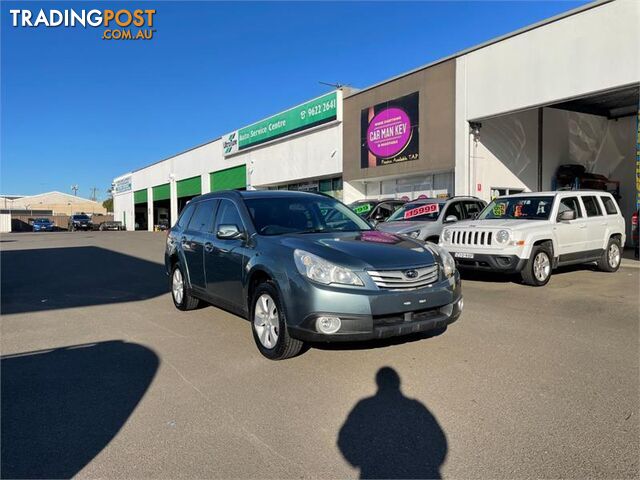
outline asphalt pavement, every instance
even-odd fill
[[[395,478],[419,477],[470,478],[638,478],[640,390],[639,273],[632,259],[615,274],[597,272],[591,265],[562,269],[544,289],[524,286],[508,278],[488,274],[464,278],[465,312],[443,335],[347,345],[315,345],[294,359],[274,363],[262,357],[256,350],[247,321],[211,306],[183,313],[173,308],[162,263],[165,234],[142,232],[80,232],[76,233],[7,234],[1,236],[2,477],[161,478]]]

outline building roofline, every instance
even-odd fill
[[[59,194],[68,197],[76,199],[79,199],[88,202],[92,202],[98,204],[100,204],[100,202],[70,194],[64,192],[56,191],[48,191],[50,192],[45,192],[31,195],[27,195],[22,197],[17,198],[14,200],[19,200],[23,199],[43,196],[53,194]]]
[[[360,89],[348,95],[345,95],[345,99],[353,97],[370,90],[426,69],[457,58],[508,39],[572,16],[612,2],[615,0],[597,0],[592,2],[548,18],[508,33],[491,39],[474,46],[462,50],[447,56],[405,72]]]
[[[215,138],[192,147],[186,149],[177,153],[161,159],[149,164],[139,168],[133,170],[127,174],[120,175],[119,177],[115,177],[114,180],[125,176],[145,169],[155,165],[171,159],[189,152],[220,140],[223,136],[219,136]]]

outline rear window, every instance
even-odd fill
[[[585,209],[587,217],[599,216],[603,215],[599,204],[595,196],[583,196],[582,199]]]
[[[616,206],[615,203],[612,198],[604,196],[602,196],[601,199],[603,202],[605,209],[605,210],[608,215],[613,215],[618,214],[618,211]]]

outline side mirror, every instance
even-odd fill
[[[450,223],[457,222],[458,220],[458,218],[454,215],[450,215],[445,218],[444,223]]]
[[[224,225],[220,225],[216,235],[218,239],[229,240],[243,238],[245,237],[244,232],[240,230],[237,225],[229,224]]]
[[[574,220],[576,217],[575,211],[573,210],[566,210],[559,214],[558,219],[558,220],[562,222]]]

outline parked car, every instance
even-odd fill
[[[563,191],[519,194],[495,199],[482,211],[477,220],[445,228],[441,237],[440,245],[448,250],[455,258],[459,267],[521,274],[524,283],[536,286],[545,285],[549,280],[553,269],[559,266],[591,262],[596,262],[600,270],[611,272],[618,270],[621,262],[621,254],[625,239],[625,222],[612,195],[608,193],[596,191]]]
[[[377,225],[377,229],[387,232],[408,235],[417,239],[438,243],[440,235],[444,225],[464,220],[473,219],[483,210],[487,203],[475,197],[451,197],[446,199],[434,198],[420,199],[407,203],[393,214],[386,222]]]
[[[343,203],[322,194],[288,191],[228,191],[202,195],[191,200],[167,235],[165,262],[174,304],[180,311],[196,308],[202,299],[249,319],[256,344],[262,354],[271,359],[282,359],[296,355],[307,341],[356,341],[403,335],[435,329],[443,329],[458,318],[463,308],[461,285],[453,258],[443,248],[407,237],[376,231]]]
[[[92,230],[93,225],[89,216],[85,214],[75,214],[70,216],[68,223],[68,231],[87,230]]]
[[[634,249],[634,254],[636,259],[640,258],[640,250],[639,227],[639,210],[636,210],[632,215],[631,221],[632,241]]]
[[[375,199],[371,200],[360,200],[349,204],[349,207],[357,214],[374,225],[378,223],[386,221],[392,214],[406,203],[406,200],[396,199]]]
[[[118,231],[123,230],[124,230],[124,227],[121,221],[106,221],[100,223],[97,228],[101,231],[112,230]]]
[[[32,224],[32,229],[34,232],[49,231],[53,231],[56,225],[52,221],[47,218],[35,218]]]

